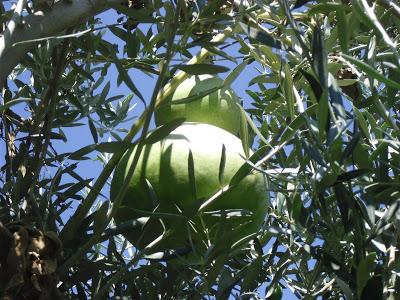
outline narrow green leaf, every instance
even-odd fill
[[[362,292],[367,283],[371,276],[371,272],[375,269],[375,262],[376,254],[377,253],[374,252],[370,253],[363,259],[360,262],[357,269],[357,295],[361,295]]]
[[[397,201],[396,201],[392,204],[390,206],[386,211],[385,213],[379,220],[376,224],[375,228],[374,229],[375,234],[378,235],[380,234],[379,231],[380,230],[385,226],[391,222],[394,217],[395,219],[397,214],[398,215],[400,207],[400,201],[398,198]],[[399,219],[397,216],[397,220]]]
[[[4,113],[4,111],[5,111],[14,105],[24,102],[34,101],[32,100],[34,99],[23,98],[19,98],[21,99],[17,99],[9,101],[3,105],[0,106],[0,114]]]
[[[327,54],[324,41],[324,31],[317,27],[313,30],[312,45],[312,64],[314,72],[317,76],[320,84],[323,90],[328,87],[328,81]]]
[[[126,41],[127,33],[126,31],[121,28],[120,28],[116,26],[110,26],[109,29],[115,36],[119,38],[123,41]]]
[[[219,182],[221,186],[221,188],[224,184],[225,165],[226,163],[226,148],[224,144],[223,143],[221,153],[221,157],[219,167]]]
[[[273,48],[264,45],[260,45],[259,48],[265,56],[266,59],[269,66],[274,73],[278,73],[280,72],[281,64],[281,57],[275,53],[277,52],[272,49]]]
[[[294,106],[295,99],[294,101],[293,86],[293,80],[290,69],[288,64],[284,64],[284,73],[285,75],[283,83],[284,90],[286,103],[287,104],[287,108],[289,112],[289,116],[290,120],[289,122],[295,118],[295,113],[294,109],[295,105]]]
[[[320,165],[323,166],[327,166],[326,162],[324,160],[323,156],[318,148],[319,147],[315,147],[309,143],[304,139],[302,139],[301,142],[303,146],[304,151],[316,162]]]
[[[289,259],[288,259],[285,261],[280,265],[279,266],[278,270],[274,273],[273,278],[269,286],[269,289],[267,293],[266,292],[266,297],[267,299],[273,295],[275,292],[276,294],[276,288],[279,284],[280,279],[282,278],[283,274],[285,274],[287,270],[287,266],[290,264],[291,260]]]
[[[157,128],[152,132],[150,134],[145,140],[145,144],[153,144],[163,139],[167,136],[174,130],[182,124],[185,120],[185,118],[179,118],[174,120],[173,120],[164,124]]]
[[[316,98],[319,101],[323,92],[322,88],[320,84],[315,78],[312,74],[309,73],[302,69],[299,70],[306,79],[310,85],[312,90],[313,91]]]
[[[311,9],[308,11],[308,15],[323,14],[328,14],[332,12],[333,11],[343,10],[345,9],[343,4],[339,3],[329,2],[325,2],[327,3],[319,3],[315,5],[313,5]],[[350,8],[346,8],[346,10],[350,11]]]
[[[60,203],[66,200],[67,199],[72,198],[80,191],[89,185],[92,179],[85,179],[87,180],[80,181],[74,184],[61,193],[58,193],[58,197],[57,201],[61,202]]]
[[[348,30],[347,21],[345,13],[345,10],[342,5],[341,7],[337,9],[336,13],[337,21],[337,29],[339,33],[338,36],[341,49],[343,53],[347,53],[348,51],[348,46],[349,34]]]
[[[368,44],[367,53],[367,57],[368,61],[373,62],[375,61],[376,51],[376,45],[377,47],[376,41],[376,37],[374,34],[373,37],[372,35]]]
[[[223,83],[224,87],[222,88],[221,93],[222,93],[227,89],[230,87],[233,82],[242,72],[245,69],[249,62],[247,59],[244,59],[243,62],[236,66],[232,72],[227,76]]]
[[[216,11],[220,10],[220,8],[225,2],[225,0],[214,0],[216,1],[207,2],[207,6],[205,7],[201,13],[201,17],[204,18],[206,18],[212,16]]]
[[[174,6],[169,2],[167,1],[163,3],[164,10],[165,8],[164,26],[163,31],[164,29],[167,44],[171,42],[172,42],[173,37],[175,34],[175,26],[174,22],[175,16]]]
[[[138,40],[137,33],[138,32],[137,29],[133,32],[129,32],[127,35],[126,42],[126,52],[129,58],[136,58],[140,49],[140,41]]]
[[[361,295],[360,300],[371,300],[369,299],[383,300],[384,298],[384,289],[383,280],[381,275],[377,275],[370,277],[364,288]]]
[[[362,135],[358,132],[356,132],[352,137],[352,138],[348,144],[343,152],[340,162],[342,162],[346,159],[352,155],[354,150],[359,143],[361,136]]]
[[[337,181],[349,181],[356,178],[361,176],[371,171],[368,169],[358,169],[356,170],[348,171],[339,175],[338,174]]]
[[[307,221],[309,217],[307,211],[308,210],[304,208],[301,198],[300,194],[297,193],[293,200],[293,205],[291,210],[293,218],[300,224],[304,227],[307,227]]]
[[[275,286],[269,286],[268,292],[269,296],[269,297],[266,298],[266,300],[282,300],[283,298],[283,292],[281,286],[278,284],[273,285]]]
[[[127,150],[129,148],[135,145],[135,144],[123,142],[116,141],[114,142],[108,142],[100,143],[95,145],[95,149],[100,152],[112,153],[116,153]]]
[[[60,130],[60,133],[52,132],[50,133],[49,137],[52,139],[61,140],[65,142],[67,142],[67,139],[64,133]]]
[[[322,92],[321,98],[318,104],[317,120],[318,124],[319,136],[320,140],[323,141],[326,135],[326,133],[328,133],[330,129],[330,121],[329,108],[328,93],[327,89],[324,89],[323,94]]]
[[[109,93],[110,89],[110,82],[108,81],[103,88],[102,92],[101,92],[99,101],[98,102],[99,104],[103,104],[105,102],[106,98]]]
[[[249,145],[249,133],[247,121],[246,113],[242,107],[240,110],[240,129],[239,133],[243,148],[246,157],[248,157],[250,156],[249,151],[249,147],[252,145]]]
[[[236,279],[230,270],[226,267],[224,267],[218,283],[218,290],[216,296],[217,299],[227,299],[229,295],[230,295],[233,288],[236,283]]]
[[[294,9],[300,8],[301,7],[305,4],[309,2],[311,2],[311,0],[297,0],[294,5],[293,8]]]
[[[369,160],[369,151],[368,153],[369,146],[366,144],[358,143],[353,151],[352,157],[354,161],[358,168],[363,169],[368,169],[372,168],[372,165]]]
[[[347,300],[352,300],[354,299],[353,295],[353,291],[352,290],[349,286],[347,282],[344,281],[338,277],[336,277],[336,281],[346,297]]]
[[[117,141],[119,142],[107,142],[96,144],[89,145],[82,148],[70,154],[69,155],[69,159],[76,160],[80,160],[86,155],[96,150],[102,152],[113,153],[117,153],[122,151],[126,151],[129,147],[133,147],[135,144],[130,143],[126,143],[122,141]]]
[[[282,134],[282,135],[280,139],[280,144],[288,142],[296,134],[298,129],[305,125],[307,125],[307,119],[309,114],[314,114],[316,109],[318,108],[317,104],[314,104],[309,107],[302,113],[295,118],[286,128]]]
[[[192,195],[193,200],[197,200],[197,191],[195,175],[195,169],[193,155],[191,150],[189,148],[188,163],[188,170],[189,184],[191,189]]]
[[[340,119],[340,122],[345,122],[346,118],[346,112],[343,103],[343,99],[342,94],[340,91],[340,89],[336,83],[336,81],[330,72],[328,76],[330,78],[329,82],[330,81],[328,90],[328,94],[329,94],[332,111],[334,115],[336,120]],[[338,128],[340,127],[340,123],[335,122]]]
[[[183,71],[189,74],[197,75],[206,74],[214,74],[221,73],[229,71],[229,68],[223,66],[211,64],[204,64],[200,63],[200,64],[180,65],[174,65],[174,67]]]
[[[342,53],[342,57],[349,61],[358,67],[364,72],[368,75],[387,85],[397,89],[400,89],[400,83],[398,83],[388,78],[387,78],[373,67],[369,65],[364,62]]]
[[[92,144],[84,147],[70,154],[69,155],[69,159],[74,160],[76,160],[89,159],[84,156],[92,152],[96,149],[96,144]]]
[[[270,83],[271,81],[271,79],[268,74],[261,74],[263,75],[259,75],[251,79],[251,80],[248,85],[249,86],[251,86],[255,84],[259,84]]]
[[[104,201],[100,207],[96,212],[94,216],[94,233],[95,235],[99,235],[103,233],[107,225],[107,214],[109,207],[109,201]]]
[[[373,228],[375,224],[375,210],[372,204],[367,205],[360,197],[355,196],[354,198],[359,208],[364,219],[368,224],[371,227],[369,228]]]
[[[279,49],[283,48],[281,42],[265,32],[250,26],[244,23],[240,22],[239,24],[243,31],[251,38],[257,41],[262,44],[266,45],[273,48]]]
[[[114,62],[116,66],[119,73],[119,74],[124,82],[132,92],[138,96],[145,105],[146,103],[144,99],[144,98],[133,82],[131,78],[128,73],[122,65],[119,59],[117,58],[115,58]]]
[[[256,259],[251,262],[250,266],[246,269],[241,287],[244,291],[250,290],[254,290],[257,288],[259,275],[263,267],[263,261],[262,256],[257,256]]]
[[[359,111],[356,107],[353,107],[354,112],[356,117],[357,123],[361,130],[363,134],[367,139],[371,140],[370,132],[368,126],[368,124],[366,120],[363,115],[363,113]]]
[[[372,152],[369,157],[369,161],[370,163],[374,163],[378,156],[382,154],[383,153],[387,152],[388,148],[388,144],[386,143],[380,143],[375,147],[377,148],[373,151]]]
[[[251,126],[250,127],[253,131],[260,139],[264,144],[269,145],[269,143],[265,138],[261,132],[259,131],[257,127],[254,123],[250,116],[246,113],[241,105],[237,104],[244,112],[243,117],[244,115],[247,121],[247,126]],[[250,143],[252,139],[249,138],[249,142],[248,147],[252,148],[250,147],[253,145],[250,145]]]
[[[350,225],[350,221],[351,223],[350,217],[351,209],[353,205],[353,201],[349,191],[348,190],[343,183],[338,183],[333,186],[334,193],[340,213],[341,218],[345,231],[345,232],[349,232],[351,230]]]
[[[70,64],[74,70],[75,70],[85,78],[89,79],[90,81],[94,82],[95,80],[92,75],[92,74],[86,71],[82,66],[78,65],[74,62],[71,62]]]
[[[217,47],[210,45],[204,45],[204,48],[208,50],[208,51],[212,53],[220,56],[230,61],[231,61],[236,64],[236,59],[230,55],[229,55],[223,51],[218,49]]]
[[[279,0],[280,3],[283,8],[285,15],[294,31],[294,33],[300,44],[303,52],[304,53],[308,54],[306,55],[308,56],[310,51],[308,47],[302,34],[301,33],[302,31],[294,19],[292,14],[291,11],[289,3],[287,0]],[[289,47],[288,50],[294,50]]]
[[[372,7],[371,8],[366,0],[352,0],[352,6],[356,16],[363,22],[367,25],[375,30],[375,32],[379,33],[386,44],[393,49],[395,49],[396,45],[389,36],[385,29],[380,22]]]
[[[230,181],[229,186],[233,186],[237,185],[240,181],[250,173],[253,168],[249,164],[245,162],[238,170],[234,175]],[[247,159],[251,162],[255,163],[262,158],[267,150],[268,146],[262,146],[252,155]]]
[[[92,136],[95,143],[97,144],[98,142],[98,137],[97,130],[93,122],[89,117],[88,119],[88,125]]]
[[[213,262],[212,267],[208,271],[206,276],[206,280],[209,282],[216,282],[216,279],[219,274],[220,274],[221,270],[223,267],[226,260],[227,253],[223,253],[221,256],[217,257],[215,257],[215,261]],[[211,251],[215,249],[209,249],[211,250],[207,258],[210,260],[214,258],[214,257],[210,256],[212,255]]]
[[[153,205],[153,208],[156,208],[160,203],[157,196],[153,186],[150,181],[146,178],[145,177],[145,182],[147,190],[147,194]]]
[[[193,94],[190,96],[184,98],[173,100],[173,101],[169,103],[166,101],[167,102],[163,105],[170,105],[170,103],[173,105],[185,104],[188,103],[193,102],[197,100],[201,99],[212,93],[217,91],[221,89],[225,85],[222,85],[203,91],[199,93]]]
[[[126,15],[139,22],[148,23],[153,23],[157,22],[157,19],[156,19],[147,11],[143,9],[142,10],[129,8],[129,7],[115,3],[116,2],[111,2],[107,4],[109,8],[110,7],[113,8],[118,11]]]
[[[25,40],[13,43],[12,46],[13,47],[20,45],[31,43],[44,42],[42,41],[57,40],[71,38],[77,38],[93,31],[95,30],[92,28],[88,28],[88,29],[70,34],[63,35],[49,36],[41,38],[31,39],[25,39]]]

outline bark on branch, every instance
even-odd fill
[[[23,41],[37,39],[55,35],[70,27],[81,23],[91,17],[108,9],[108,3],[121,3],[121,0],[74,0],[70,1],[62,0],[54,4],[54,5],[49,11],[39,11],[27,16],[23,18],[22,23],[12,28],[7,28],[0,36],[0,88],[2,87],[7,77],[13,69],[22,59],[26,53],[37,45],[34,43],[27,43],[15,45],[14,44]]]

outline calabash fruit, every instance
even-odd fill
[[[155,113],[155,122],[157,126],[164,124],[178,118],[185,118],[187,122],[197,122],[209,124],[219,127],[236,135],[240,129],[240,120],[241,114],[238,106],[239,100],[233,90],[229,88],[222,92],[222,89],[215,89],[222,86],[223,80],[217,76],[205,75],[197,75],[189,78],[182,82],[173,93],[172,97],[168,98],[164,102]],[[207,92],[214,90],[211,94]]]
[[[119,223],[137,218],[152,216],[144,227],[123,234],[133,245],[141,249],[161,235],[164,227],[170,233],[158,244],[160,249],[174,249],[194,245],[198,250],[206,247],[207,240],[213,243],[218,239],[232,237],[231,242],[235,242],[258,231],[265,217],[266,201],[266,189],[264,177],[260,172],[251,172],[240,181],[216,198],[199,213],[198,208],[207,200],[228,185],[233,176],[245,162],[243,158],[245,156],[240,139],[226,131],[211,125],[199,123],[184,123],[162,140],[143,148],[127,192],[115,216],[115,221]],[[136,149],[135,146],[125,154],[116,167],[111,186],[111,200],[114,201],[131,166]],[[235,213],[228,214],[237,211],[248,214]]]

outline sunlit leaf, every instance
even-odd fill
[[[269,35],[265,32],[258,29],[250,26],[244,23],[240,23],[240,26],[245,33],[250,37],[260,43],[274,48],[281,49],[282,46],[280,41]]]
[[[368,75],[387,85],[397,89],[400,89],[400,83],[398,83],[388,78],[387,78],[377,70],[364,62],[350,56],[343,54],[341,55],[347,60],[354,64],[354,65],[358,67]]]
[[[154,131],[150,133],[150,135],[146,138],[145,143],[148,144],[153,144],[161,140],[167,136],[175,129],[181,125],[185,120],[184,118],[178,118],[162,125],[154,130]]]

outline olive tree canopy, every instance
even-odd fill
[[[399,123],[400,56],[399,52],[400,6],[398,1],[336,0],[329,1],[269,0],[248,1],[202,0],[144,1],[90,0],[30,1],[0,1],[0,139],[0,299],[209,299],[266,299],[316,299],[399,299],[400,281],[400,158]],[[161,127],[149,138],[153,114],[184,80],[194,74],[213,74],[223,78],[222,89],[233,88],[241,98],[240,137],[244,145],[251,144],[254,152],[239,171],[238,178],[256,170],[263,173],[268,183],[266,218],[256,237],[247,238],[243,247],[230,247],[224,238],[210,243],[201,263],[176,264],[176,258],[190,253],[191,249],[168,249],[162,252],[154,250],[155,240],[141,250],[136,249],[123,237],[123,233],[143,225],[148,218],[161,218],[156,212],[117,225],[113,218],[118,202],[109,203],[109,184],[114,168],[126,150],[134,145],[141,149],[145,144],[161,140],[181,123],[172,122]],[[222,177],[224,164],[222,159],[218,167]],[[138,80],[138,74],[148,77],[148,81]],[[119,90],[129,91],[120,96]],[[190,97],[182,101],[196,101]]]

